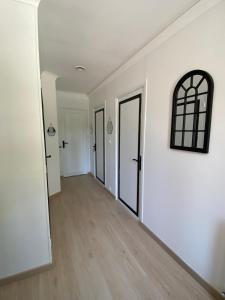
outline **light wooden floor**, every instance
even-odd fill
[[[0,300],[11,300],[90,300],[109,300],[113,299],[122,300],[144,299],[149,300],[201,300],[214,299],[187,273],[143,230],[135,219],[116,201],[89,175],[64,179],[62,183],[63,193],[51,200],[51,214],[53,250],[55,263],[54,268],[38,275],[16,282],[0,288]]]

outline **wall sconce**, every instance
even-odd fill
[[[48,135],[51,136],[55,136],[56,132],[56,131],[52,124],[51,123],[47,130]]]

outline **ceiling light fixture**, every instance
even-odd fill
[[[85,71],[88,69],[86,67],[79,65],[77,66],[75,66],[75,70],[81,72],[81,71]]]

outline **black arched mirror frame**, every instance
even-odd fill
[[[170,148],[197,152],[208,153],[209,149],[210,130],[211,122],[213,95],[214,85],[213,80],[210,74],[201,70],[194,70],[186,74],[180,79],[175,88],[173,96],[172,121]]]

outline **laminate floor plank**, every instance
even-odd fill
[[[176,262],[165,251],[140,225],[136,219],[117,201],[90,175],[66,178],[62,180],[62,193],[52,198],[50,202],[51,222],[51,232],[54,262],[53,268],[42,273],[0,287],[0,300],[7,300],[210,300],[215,299]]]

